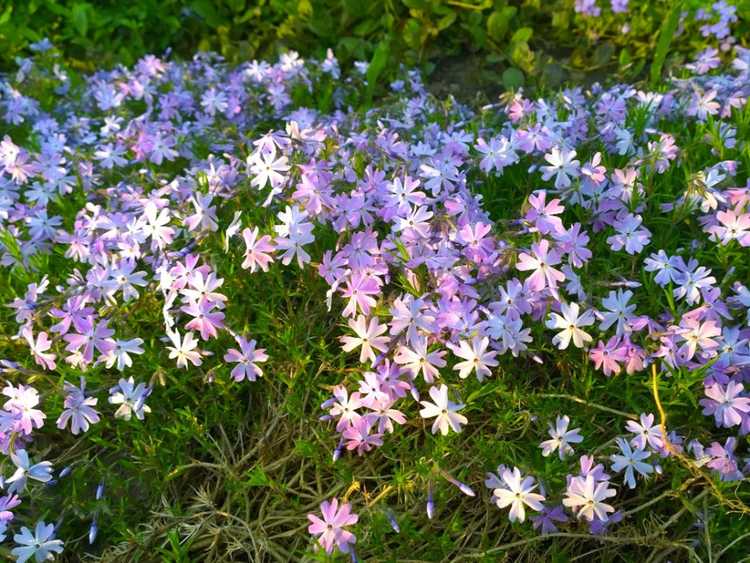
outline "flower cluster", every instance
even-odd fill
[[[498,377],[518,358],[550,366],[554,357],[581,357],[604,378],[699,374],[705,433],[689,437],[645,412],[611,440],[608,469],[594,458],[592,445],[564,414],[551,423],[540,456],[556,453],[561,464],[585,444],[592,449],[567,470],[564,489],[554,491],[522,468],[503,465],[486,479],[494,503],[520,524],[531,510],[533,526],[544,534],[581,520],[595,534],[622,518],[613,504],[617,485],[604,470],[622,475],[621,483],[631,489],[664,471],[655,460],[690,454],[696,466],[707,466],[726,480],[742,479],[750,467],[737,453],[738,437],[750,433],[750,396],[745,388],[750,372],[750,288],[728,260],[750,246],[750,185],[739,185],[738,153],[746,150],[735,116],[746,109],[750,82],[750,52],[736,46],[730,72],[722,72],[719,51],[703,53],[666,92],[643,91],[626,85],[570,90],[536,101],[519,92],[475,113],[456,103],[448,111],[427,93],[418,73],[409,71],[395,87],[400,100],[365,115],[347,106],[365,78],[362,73],[343,81],[335,58],[306,62],[291,52],[272,65],[255,61],[232,68],[208,54],[182,64],[147,56],[133,68],[98,72],[79,87],[58,67],[27,60],[15,78],[0,80],[0,120],[13,129],[0,142],[0,264],[13,275],[36,276],[8,305],[15,320],[14,341],[28,353],[1,364],[8,383],[0,419],[0,448],[13,464],[0,521],[6,527],[30,481],[52,482],[52,462],[32,461],[27,450],[46,419],[39,392],[24,379],[52,373],[75,373],[80,380],[44,397],[63,406],[56,427],[83,435],[106,414],[136,424],[152,411],[147,402],[159,392],[134,367],[146,350],[158,350],[178,371],[229,363],[233,382],[257,382],[270,355],[251,337],[214,256],[223,252],[245,276],[265,276],[271,268],[313,269],[327,284],[326,305],[342,318],[341,349],[358,373],[336,383],[321,418],[331,422],[336,459],[346,450],[362,456],[381,447],[410,420],[445,441],[471,425],[471,398],[461,399],[464,388]],[[351,551],[355,538],[345,527],[357,523],[348,503],[323,503],[322,519],[311,514],[309,530],[325,550]],[[63,548],[50,526],[42,522],[16,536],[16,555],[44,557]],[[335,111],[327,113],[295,105],[295,92],[342,80],[332,97]],[[60,97],[82,89],[50,110],[24,88],[43,77]],[[160,332],[161,341],[149,341],[128,314],[140,302]],[[681,137],[685,128],[698,130],[703,149],[688,167]],[[107,414],[101,388],[88,389],[84,373],[111,373]],[[488,193],[522,191],[499,219]],[[671,224],[682,221],[689,236],[672,243]],[[671,190],[679,165],[689,171],[681,190]],[[624,12],[628,2],[612,2],[612,8]],[[450,478],[469,497],[474,491]]]

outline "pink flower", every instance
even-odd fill
[[[565,280],[565,275],[559,270],[551,267],[561,262],[558,252],[554,250],[550,251],[550,247],[549,243],[545,238],[538,243],[533,244],[531,248],[532,255],[521,251],[516,268],[520,271],[534,271],[526,281],[528,288],[534,291],[540,291],[548,286],[552,291],[556,289],[557,283]]]
[[[526,213],[525,220],[533,224],[536,229],[542,234],[557,233],[563,233],[565,229],[561,219],[557,216],[564,212],[564,207],[560,204],[560,200],[556,198],[546,203],[547,192],[543,190],[539,190],[529,196],[528,201],[531,207]]]
[[[258,239],[259,229],[256,227],[252,229],[246,228],[241,232],[246,246],[246,250],[244,260],[241,266],[244,269],[249,269],[253,274],[258,268],[264,271],[268,271],[269,263],[273,262],[274,260],[271,254],[275,249],[271,241],[271,237],[267,234]]]
[[[350,396],[347,390],[343,385],[337,385],[333,391],[333,398],[324,403],[324,407],[329,406],[329,416],[339,419],[336,426],[337,432],[342,432],[346,429],[356,424],[362,415],[356,410],[362,407],[361,395],[357,392],[353,392]]]
[[[378,425],[378,432],[382,433],[394,431],[393,421],[402,426],[406,422],[406,418],[402,412],[396,409],[391,408],[393,403],[392,399],[388,398],[371,402],[368,406],[372,411],[365,416],[370,420]]]
[[[351,451],[356,449],[358,454],[361,455],[377,447],[382,445],[382,433],[375,432],[371,432],[374,422],[368,417],[361,417],[349,427],[342,432],[342,436],[346,443],[346,448]]]
[[[33,387],[20,384],[16,387],[9,383],[2,391],[2,394],[9,398],[3,405],[4,409],[10,413],[10,417],[13,421],[12,430],[26,435],[30,435],[33,429],[42,427],[46,416],[41,410],[34,408],[39,404],[40,400],[39,394]]]
[[[333,552],[334,547],[345,553],[349,553],[357,539],[353,534],[343,528],[358,523],[358,516],[351,512],[351,505],[347,503],[342,503],[339,508],[339,501],[335,498],[330,501],[323,501],[320,506],[323,519],[313,514],[308,514],[307,517],[310,522],[307,532],[314,536],[318,536],[318,542],[325,550],[329,554]]]
[[[677,332],[680,337],[684,342],[679,348],[678,353],[681,359],[688,362],[696,354],[698,347],[704,352],[712,354],[718,348],[719,344],[714,338],[721,336],[721,327],[717,322],[710,320],[702,323],[696,319],[683,317]]]
[[[192,302],[180,309],[195,318],[185,325],[186,329],[199,331],[202,339],[206,340],[217,337],[218,333],[216,329],[225,328],[223,323],[224,315],[221,311],[214,311],[214,303],[208,301],[204,301],[200,303]]]
[[[737,240],[741,246],[745,247],[750,246],[750,215],[747,213],[739,214],[731,210],[721,211],[717,212],[716,217],[721,226],[715,226],[709,229],[722,243],[726,245],[732,240]]]
[[[606,376],[615,375],[619,374],[621,370],[621,364],[627,360],[627,351],[625,347],[620,345],[618,336],[614,336],[609,339],[606,345],[600,340],[595,348],[592,348],[589,353],[591,359],[595,365],[595,369],[601,369]]]
[[[35,340],[31,329],[27,326],[22,329],[21,333],[29,345],[33,356],[36,363],[46,369],[54,370],[56,366],[55,360],[56,354],[47,352],[51,347],[51,343],[46,332],[40,332]]]
[[[358,310],[365,315],[369,315],[371,308],[375,306],[377,300],[371,296],[380,294],[380,284],[377,277],[356,272],[347,280],[347,284],[343,291],[343,296],[349,299],[347,304],[342,313],[343,316],[348,317],[355,315]]]

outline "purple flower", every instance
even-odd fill
[[[645,246],[649,244],[651,236],[651,232],[642,225],[642,217],[631,213],[626,213],[614,221],[612,225],[618,233],[607,238],[607,242],[610,244],[612,249],[617,251],[624,249],[627,253],[632,255],[640,253]]]
[[[542,535],[559,532],[559,531],[555,523],[563,523],[568,522],[568,518],[565,514],[562,506],[557,505],[553,507],[543,507],[542,511],[537,515],[532,517],[531,519],[534,529],[539,530]]]
[[[731,481],[738,480],[743,478],[743,474],[738,468],[737,460],[734,454],[737,444],[736,438],[730,436],[723,446],[717,442],[713,442],[704,452],[710,457],[707,466],[719,472],[723,481]]]
[[[630,420],[626,422],[626,429],[636,435],[630,442],[634,447],[641,449],[645,449],[647,445],[656,451],[661,450],[664,446],[663,436],[661,426],[654,424],[654,417],[653,413],[642,413],[640,416],[640,423]]]
[[[23,449],[19,449],[10,455],[11,459],[16,467],[16,471],[5,482],[11,485],[8,490],[11,494],[24,491],[29,478],[44,483],[49,482],[52,478],[52,462],[44,461],[32,465],[28,453]]]
[[[117,385],[110,389],[110,396],[108,400],[110,404],[120,405],[115,414],[115,418],[121,418],[129,421],[134,413],[138,420],[144,420],[144,415],[151,412],[150,406],[145,405],[145,401],[151,392],[151,388],[142,383],[135,385],[134,378],[130,377],[127,379],[120,379]]]
[[[263,375],[263,370],[256,364],[269,360],[264,348],[256,348],[256,340],[247,340],[241,336],[236,336],[235,339],[240,349],[229,349],[224,356],[224,361],[239,364],[232,369],[230,376],[236,381],[239,382],[245,379],[252,381]]]
[[[21,504],[21,499],[17,495],[11,494],[0,497],[0,522],[7,523],[14,519],[14,515],[11,511],[12,509]]]
[[[551,233],[559,235],[565,231],[562,221],[558,216],[563,213],[565,209],[557,198],[553,199],[548,203],[546,203],[547,192],[543,190],[538,190],[529,196],[528,200],[530,207],[523,218],[534,226],[541,234],[549,234]]]
[[[92,363],[95,349],[105,356],[116,346],[115,342],[111,337],[115,332],[108,327],[108,321],[105,319],[95,323],[94,318],[90,317],[82,324],[83,331],[80,333],[68,333],[62,337],[68,344],[65,349],[73,354],[67,358],[79,358],[79,362],[87,364]]]
[[[57,428],[64,429],[70,422],[70,427],[72,434],[76,435],[81,431],[86,432],[89,428],[90,424],[94,424],[100,421],[99,413],[93,407],[97,405],[98,399],[94,397],[87,397],[85,391],[86,380],[81,376],[80,387],[77,387],[67,382],[64,383],[64,390],[66,394],[64,402],[64,409],[57,421]]]
[[[625,481],[630,489],[635,488],[635,472],[640,474],[646,476],[654,472],[654,467],[643,461],[652,455],[640,448],[632,449],[629,443],[621,438],[617,438],[617,443],[621,453],[611,455],[612,470],[619,472],[625,471]]]
[[[750,413],[750,398],[742,395],[744,388],[743,384],[731,380],[726,386],[716,383],[705,388],[705,394],[708,398],[700,400],[700,404],[704,407],[703,412],[704,415],[713,415],[718,426],[729,427],[736,426],[742,423],[743,415]]]

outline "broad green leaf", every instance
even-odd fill
[[[511,67],[505,70],[502,75],[503,86],[504,85],[506,89],[515,90],[523,86],[525,79],[523,72],[517,68]]]
[[[662,68],[670,47],[672,39],[679,24],[683,1],[679,0],[672,8],[661,27],[650,72],[651,83],[656,83],[661,76]]]
[[[378,45],[369,64],[367,72],[367,87],[366,94],[367,106],[370,106],[374,92],[378,79],[385,68],[389,58],[390,48],[389,42],[383,39]]]
[[[487,33],[495,42],[499,42],[503,40],[509,30],[511,21],[517,12],[516,8],[511,6],[509,7],[505,6],[502,10],[495,10],[487,19]]]
[[[533,35],[533,29],[529,27],[522,27],[515,32],[512,37],[511,41],[514,43],[525,43],[529,41]]]
[[[4,25],[5,24],[10,20],[13,10],[13,6],[12,4],[7,6],[5,10],[0,17],[0,26]]]
[[[72,6],[70,16],[72,25],[80,36],[85,37],[88,31],[88,15],[89,5],[86,3],[77,3]]]

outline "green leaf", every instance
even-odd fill
[[[88,31],[88,13],[89,5],[86,3],[77,3],[72,6],[70,15],[73,26],[81,37],[85,37]]]
[[[522,27],[515,32],[512,37],[511,42],[514,43],[525,43],[529,41],[533,35],[533,29],[529,27]]]
[[[191,4],[194,11],[212,28],[217,28],[223,24],[223,20],[214,5],[214,3],[209,0],[194,0]]]
[[[420,22],[416,19],[410,18],[404,26],[402,36],[405,43],[413,49],[418,49],[420,46],[422,34],[422,27]]]
[[[680,16],[682,9],[683,0],[679,0],[672,8],[660,29],[659,35],[652,65],[650,71],[650,78],[652,83],[656,83],[661,76],[662,68],[675,32],[679,24]]]
[[[415,9],[420,10],[427,8],[427,0],[402,0],[402,3],[407,7],[411,9]]]
[[[496,42],[501,42],[504,38],[509,30],[512,18],[515,16],[517,9],[511,6],[507,6],[500,10],[494,11],[487,19],[487,34]]]
[[[619,55],[619,63],[621,68],[625,67],[632,62],[632,56],[627,48],[623,48]]]
[[[368,108],[371,104],[373,95],[378,79],[385,68],[389,57],[390,47],[388,40],[383,40],[378,45],[368,66],[367,75],[366,101]]]
[[[13,7],[12,4],[7,6],[5,10],[0,17],[0,26],[1,26],[7,23],[10,19],[13,11]]]
[[[295,441],[294,450],[298,454],[302,457],[309,458],[314,458],[318,450],[313,442],[300,438]]]
[[[249,471],[246,482],[247,485],[253,487],[262,487],[266,486],[271,482],[267,475],[261,467],[256,467]]]
[[[511,90],[515,90],[519,88],[523,85],[525,81],[525,77],[522,71],[514,67],[510,67],[505,70],[502,75],[503,84],[505,88]]]
[[[455,11],[451,11],[451,12],[441,18],[437,23],[437,30],[442,31],[449,27],[456,21],[457,15]]]
[[[593,53],[593,60],[596,65],[604,65],[610,61],[615,51],[615,45],[607,40],[596,47]]]

